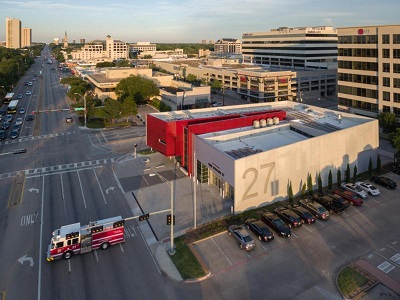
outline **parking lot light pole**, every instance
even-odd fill
[[[73,93],[76,95],[80,96],[84,101],[84,127],[87,127],[87,120],[86,105],[86,94],[85,92],[84,96],[83,96],[78,93]]]

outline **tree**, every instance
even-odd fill
[[[373,170],[372,160],[371,156],[369,160],[368,171],[368,175],[371,176],[372,176]]]
[[[388,134],[390,142],[393,148],[397,149],[399,152],[400,148],[400,128],[396,128],[396,129]]]
[[[350,171],[350,167],[348,162],[347,167],[345,171],[345,180],[346,182],[350,182],[350,174],[351,176]]]
[[[293,194],[292,185],[291,181],[289,181],[288,194],[289,201],[292,205],[293,203]]]
[[[337,176],[337,185],[340,186],[342,179],[341,171],[342,170],[338,169]]]
[[[222,82],[218,80],[214,80],[211,85],[211,89],[219,91],[222,89]]]
[[[190,74],[188,74],[186,78],[186,80],[190,83],[194,83],[198,80],[197,79],[196,75]]]
[[[321,195],[323,193],[323,189],[322,182],[321,174],[319,171],[318,178],[318,190]]]
[[[306,183],[303,183],[301,190],[301,198],[304,198],[306,194],[307,188],[307,187]]]
[[[353,182],[354,184],[357,180],[357,170],[358,172],[357,167],[355,164],[353,172]]]
[[[397,126],[397,119],[396,114],[387,112],[382,112],[378,114],[379,125],[382,127],[383,131],[383,132],[388,133],[395,131]]]
[[[328,176],[328,186],[329,190],[332,190],[333,182],[332,176],[332,172],[330,169]]]
[[[310,173],[308,173],[307,182],[307,186],[308,192],[310,196],[313,195],[313,187],[312,178]]]
[[[126,122],[129,122],[129,117],[131,117],[137,114],[137,107],[135,102],[132,96],[127,96],[123,101],[121,107],[121,115],[122,117],[126,117]]]
[[[125,59],[123,60],[121,60],[116,62],[116,66],[121,67],[130,67],[130,61]]]
[[[159,89],[156,84],[152,80],[136,75],[132,75],[127,78],[121,80],[117,85],[115,91],[116,95],[122,100],[129,96],[133,97],[133,98],[137,105],[146,101],[152,97],[159,95]]]
[[[380,155],[378,155],[377,160],[377,165],[376,169],[379,174],[381,171],[381,162]]]
[[[116,65],[112,62],[100,62],[96,64],[96,68],[104,68],[109,67],[113,67]]]
[[[103,116],[109,123],[114,124],[115,124],[118,119],[121,115],[121,109],[122,105],[120,101],[116,100],[114,100],[111,98],[106,98],[104,102],[104,107],[102,108]]]

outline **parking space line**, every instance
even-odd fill
[[[274,239],[278,240],[281,244],[284,244],[283,241],[280,241],[282,240],[278,238],[278,236]]]
[[[312,232],[311,229],[307,228],[309,227],[305,225],[301,226],[310,232]]]
[[[387,244],[386,243],[387,246],[396,251],[400,251],[400,250],[394,247]],[[397,243],[397,241],[395,241],[391,244],[394,245],[398,244]]]
[[[320,221],[317,219],[316,222],[317,222],[323,226],[324,227],[326,227],[326,225],[325,225]]]
[[[297,238],[299,237],[293,233],[293,232],[292,230],[292,235]]]
[[[377,203],[382,203],[378,201],[377,200],[372,198],[371,200]]]
[[[363,206],[364,206],[368,208],[370,208],[370,206],[366,204],[365,203],[364,201]]]
[[[375,253],[379,256],[386,260],[390,260],[392,264],[393,264],[398,267],[400,267],[399,264],[398,264],[389,258],[387,258],[384,256],[380,254],[376,251],[373,252]]]
[[[233,264],[232,263],[227,257],[217,244],[212,237],[211,239],[214,243],[218,249],[230,264],[232,266]]]

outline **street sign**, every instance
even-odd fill
[[[84,109],[85,108],[81,108],[77,107],[79,108],[74,108],[75,111],[83,111]]]

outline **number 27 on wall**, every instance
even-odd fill
[[[256,184],[258,181],[259,171],[255,168],[247,168],[249,169],[245,170],[241,178],[245,180],[249,179],[251,180],[250,184],[247,186],[242,198],[242,201],[244,201],[254,197],[258,197],[258,187]],[[271,162],[271,163],[260,165],[260,170],[266,169],[265,170],[266,175],[265,178],[264,185],[263,194],[266,194],[268,190],[268,187],[271,175],[273,170],[275,166],[275,162]]]

